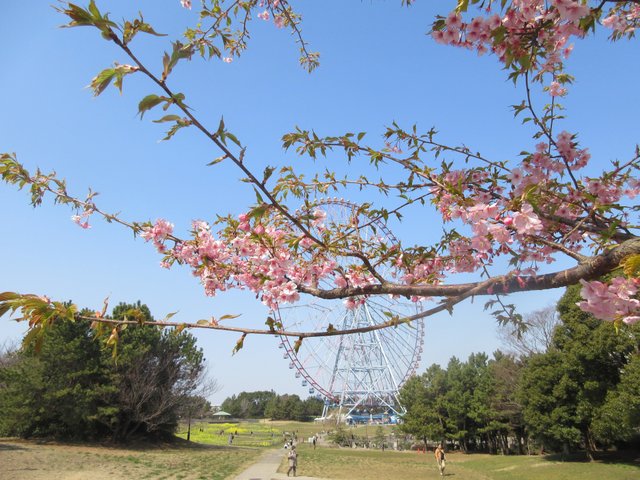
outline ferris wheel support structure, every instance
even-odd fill
[[[424,324],[421,319],[410,323],[400,323],[394,327],[349,335],[309,338],[295,348],[287,336],[281,336],[279,348],[284,349],[283,357],[310,394],[324,399],[323,418],[334,417],[339,422],[349,416],[383,415],[400,417],[406,412],[398,397],[400,388],[418,368],[423,350]],[[418,312],[418,305],[402,297],[370,296],[354,298],[355,308],[347,308],[343,300],[325,300],[307,297],[292,305],[282,305],[273,313],[286,328],[322,330],[333,324],[343,330],[363,328],[383,324],[391,318],[406,318]],[[320,209],[326,212],[326,227],[350,232],[343,247],[345,251],[360,251],[365,254],[383,244],[390,248],[398,242],[381,219],[368,217],[355,205],[343,200],[321,201],[308,210]],[[344,270],[348,272],[348,255],[335,257]],[[384,274],[385,265],[377,265],[378,270]],[[332,288],[330,281],[324,287]]]

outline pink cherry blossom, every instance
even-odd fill
[[[574,0],[552,0],[551,4],[554,4],[558,11],[562,20],[566,20],[570,22],[575,22],[579,20],[583,17],[589,14],[590,10],[588,6],[580,3]]]
[[[543,227],[538,215],[533,211],[533,207],[529,204],[524,203],[522,206],[520,212],[513,213],[513,227],[521,234],[526,234],[533,235],[541,231]]]
[[[562,96],[566,95],[567,91],[565,87],[564,89],[557,81],[554,81],[550,84],[549,89],[550,95],[554,97],[558,96]]]
[[[583,287],[581,290],[581,295],[584,300],[577,304],[581,309],[592,314],[597,318],[607,321],[611,321],[627,319],[626,323],[635,323],[634,317],[640,316],[640,300],[634,298],[638,290],[638,279],[628,279],[620,277],[616,277],[608,284],[598,281],[594,281],[588,282],[584,280],[579,280]]]
[[[140,236],[147,241],[152,241],[159,252],[164,253],[165,251],[164,241],[172,234],[174,226],[170,223],[163,219],[158,219],[154,225],[150,226],[144,227]]]
[[[636,315],[631,315],[633,316],[628,316],[626,317],[622,320],[625,324],[632,325],[640,321],[640,316]]]

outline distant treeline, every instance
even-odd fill
[[[43,437],[80,440],[87,439],[125,441],[135,437],[165,437],[174,434],[180,416],[195,416],[208,406],[205,399],[196,395],[201,385],[204,365],[203,353],[196,345],[196,338],[185,332],[179,333],[150,326],[130,326],[120,332],[116,358],[111,349],[104,349],[104,343],[96,341],[95,332],[87,322],[54,321],[46,330],[40,345],[29,343],[23,349],[4,351],[0,356],[0,436]],[[113,309],[112,318],[137,318],[152,320],[150,310],[139,302],[135,304],[121,304]]]
[[[491,358],[485,353],[472,354],[465,363],[452,357],[445,369],[434,364],[421,375],[411,378],[401,390],[401,401],[408,411],[400,428],[425,443],[440,442],[452,443],[465,451],[478,450],[507,453],[522,453],[538,450],[562,452],[584,449],[590,457],[596,449],[638,443],[640,432],[640,325],[615,325],[598,320],[577,308],[576,302],[580,301],[579,287],[570,287],[558,303],[556,313],[552,308],[529,317],[527,332],[515,328],[506,339],[513,353],[495,352]]]
[[[272,391],[256,391],[252,392],[245,392],[226,398],[220,408],[234,417],[243,419],[252,418],[266,418],[274,420],[310,421],[322,414],[323,407],[323,401],[312,396],[303,401],[298,395],[285,394],[280,395]]]

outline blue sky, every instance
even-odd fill
[[[532,148],[531,131],[514,120],[508,105],[521,102],[523,91],[508,81],[495,58],[435,44],[425,34],[436,12],[444,15],[455,2],[421,2],[407,10],[397,1],[326,0],[300,3],[305,37],[321,55],[321,66],[310,76],[298,66],[297,50],[289,33],[256,19],[248,52],[232,63],[194,61],[179,64],[169,81],[206,124],[215,127],[222,114],[229,129],[248,146],[247,161],[260,172],[267,164],[313,167],[280,147],[280,137],[297,125],[326,135],[365,130],[372,142],[378,142],[385,127],[395,120],[406,126],[416,123],[424,131],[435,125],[445,142],[462,143],[496,160],[515,159],[520,151]],[[0,123],[0,151],[14,152],[28,168],[54,169],[68,181],[69,189],[81,196],[89,187],[101,193],[96,200],[106,211],[121,212],[123,218],[142,221],[162,217],[174,222],[179,233],[188,230],[192,219],[214,219],[216,214],[241,213],[253,200],[252,192],[231,164],[205,165],[220,154],[194,130],[180,131],[171,142],[158,142],[164,135],[162,127],[152,123],[153,113],[139,121],[136,104],[144,94],[157,93],[141,75],[126,78],[122,97],[112,88],[96,99],[86,87],[94,75],[114,62],[128,63],[125,57],[91,28],[58,29],[65,20],[51,8],[49,0],[27,2],[4,2],[0,9],[0,91],[3,95]],[[253,296],[238,291],[208,299],[187,269],[162,270],[154,250],[122,228],[94,220],[92,229],[84,232],[70,221],[71,210],[48,203],[36,210],[28,205],[28,194],[0,184],[0,250],[3,254],[0,289],[41,294],[95,308],[109,295],[112,302],[142,300],[158,318],[178,309],[177,319],[189,321],[230,313],[243,313],[237,321],[262,325],[267,312]],[[610,159],[627,159],[638,141],[638,40],[610,45],[602,35],[577,44],[568,69],[578,78],[564,103],[569,109],[565,129],[580,132],[580,138],[593,154],[593,171],[603,170]],[[195,332],[221,388],[214,401],[243,390],[274,389],[279,392],[306,393],[287,367],[274,338],[249,337],[239,355],[230,356],[237,336],[219,332]],[[483,311],[483,299],[460,306],[452,317],[441,315],[428,319],[423,364],[446,363],[453,354],[465,359],[473,351],[494,351],[498,346],[495,321]],[[178,35],[197,15],[181,8],[177,0],[117,1],[97,2],[117,20],[141,12],[157,31]],[[437,218],[430,211],[418,209],[395,233],[406,242],[423,240]],[[151,66],[158,69],[170,38],[140,37],[132,45]],[[544,292],[512,297],[522,313],[552,304],[562,292]],[[17,340],[25,328],[3,317],[0,340]],[[343,158],[331,154],[329,164],[339,169]]]

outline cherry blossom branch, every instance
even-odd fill
[[[175,104],[189,119],[193,125],[197,128],[222,151],[225,157],[230,159],[248,178],[253,185],[261,191],[267,198],[270,204],[297,227],[304,235],[311,239],[319,245],[324,246],[324,242],[315,236],[273,196],[270,191],[244,164],[241,157],[237,157],[219,138],[217,133],[212,133],[195,117],[187,106],[182,102],[175,102]],[[160,79],[148,70],[130,49],[127,45],[123,43],[113,31],[109,30],[111,34],[110,38],[126,53],[139,69],[144,74],[149,78],[171,98],[176,98],[176,94],[168,87],[165,81]]]
[[[423,138],[412,135],[410,138],[414,141],[423,145],[429,145],[441,151],[451,151],[463,155],[467,158],[473,158],[479,160],[487,165],[495,167],[508,173],[511,171],[506,165],[490,160],[486,158],[478,153],[472,153],[467,147],[449,146],[435,142],[431,139],[427,140]]]
[[[307,69],[309,72],[317,66],[318,62],[318,54],[307,51],[307,43],[305,42],[297,23],[290,13],[291,7],[287,8],[289,3],[285,0],[281,0],[276,9],[280,11],[284,15],[296,36],[297,36],[297,41],[300,45],[300,50],[305,60],[300,59],[302,64],[307,64]]]
[[[527,106],[535,122],[541,129],[549,141],[549,145],[553,145],[558,149],[558,145],[552,135],[551,131],[549,131],[544,123],[539,118],[533,106],[529,80],[529,72],[525,71],[524,77],[525,81],[525,87],[527,102]],[[565,166],[568,173],[577,191],[581,191],[582,187],[575,177],[567,160],[562,154],[560,157]]]
[[[375,224],[384,218],[383,215],[373,216],[372,219],[347,231],[332,241],[332,244],[336,243],[342,240],[355,231],[363,229]],[[402,209],[419,201],[423,200],[427,197],[431,195],[431,193],[427,193],[419,196],[413,199],[408,200],[395,208],[390,210],[385,210],[386,215],[392,215],[399,212]]]
[[[67,193],[65,182],[55,177],[55,173],[45,175],[38,173],[32,175],[18,163],[14,156],[7,154],[0,154],[0,172],[4,180],[9,183],[21,185],[31,185],[31,190],[38,193],[31,199],[34,206],[40,204],[44,192],[48,192],[54,196],[54,203],[70,204],[76,209],[92,215],[97,214],[103,218],[109,223],[113,222],[128,228],[136,235],[140,234],[143,228],[139,222],[131,222],[121,219],[117,214],[109,213],[99,208],[92,199],[95,193],[90,193],[89,200],[82,200]],[[169,233],[166,238],[176,243],[181,243],[181,239]],[[52,181],[56,187],[50,186]]]
[[[634,237],[600,254],[586,259],[579,265],[552,273],[516,278],[511,274],[493,277],[493,286],[502,288],[503,293],[511,293],[552,289],[564,287],[577,283],[582,279],[589,280],[598,278],[618,268],[622,260],[631,255],[640,254],[640,238]],[[445,285],[402,285],[389,283],[382,285],[372,285],[357,287],[326,289],[299,285],[300,291],[322,299],[336,299],[356,296],[389,294],[393,295],[427,297],[455,297],[474,289],[475,295],[483,295],[493,293],[487,288],[481,288],[483,281],[457,284]]]
[[[589,257],[581,254],[570,249],[559,243],[550,241],[546,239],[538,237],[533,237],[532,240],[534,242],[543,244],[563,253],[568,256],[580,263],[587,261]]]
[[[278,329],[257,329],[242,327],[237,327],[221,325],[217,323],[213,323],[157,321],[144,321],[144,325],[158,326],[164,328],[174,327],[177,328],[214,330],[240,333],[246,335],[276,335],[289,337],[306,338],[312,338],[345,335],[374,331],[396,326],[400,323],[404,323],[403,320],[392,320],[379,324],[351,329],[339,330],[334,329],[321,331],[293,331]],[[119,325],[140,325],[141,323],[136,320],[123,320],[109,319],[100,317],[82,316],[76,317],[82,320],[118,326]]]

